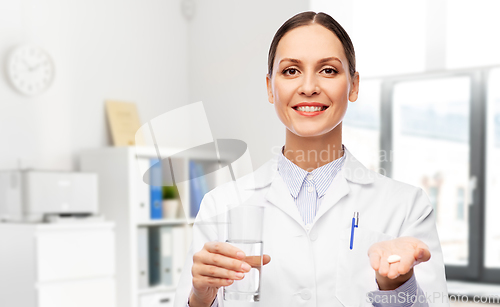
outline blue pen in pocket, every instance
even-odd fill
[[[350,248],[352,251],[353,247],[354,234],[354,230],[355,226],[356,228],[358,227],[359,219],[359,212],[354,212],[354,215],[352,219],[351,233],[350,240]]]

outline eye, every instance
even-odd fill
[[[324,71],[328,74],[335,74],[339,72],[335,69],[333,68],[326,68],[322,70]]]
[[[299,71],[295,68],[288,68],[282,71],[282,73],[286,75],[291,75],[289,76],[297,75],[295,74]]]

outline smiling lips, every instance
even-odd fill
[[[305,116],[315,116],[320,114],[328,108],[329,107],[319,103],[301,103],[291,107],[299,114]]]

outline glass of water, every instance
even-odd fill
[[[253,205],[239,205],[229,210],[228,215],[228,239],[226,242],[242,250],[246,256],[243,260],[251,266],[251,270],[245,274],[244,278],[240,280],[235,280],[232,285],[223,288],[224,300],[235,300],[240,301],[255,302],[259,301],[260,293],[260,286],[261,268],[263,264],[263,244],[262,240],[263,218],[264,207]]]

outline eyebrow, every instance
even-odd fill
[[[338,58],[333,56],[331,57],[329,57],[321,59],[317,62],[320,64],[327,62],[332,60],[340,62],[342,65],[342,61]],[[298,64],[302,62],[301,61],[297,59],[289,58],[284,58],[279,62],[287,61]]]

